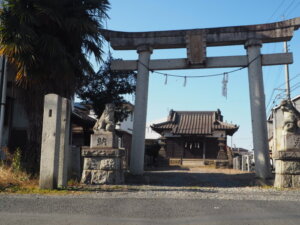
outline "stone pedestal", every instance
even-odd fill
[[[228,168],[228,160],[214,160],[214,165],[216,169],[223,169]]]
[[[82,177],[81,182],[85,184],[93,184],[97,185],[102,184],[120,184],[124,183],[124,175],[122,163],[122,159],[125,155],[125,150],[116,148],[117,144],[117,138],[113,132],[104,131],[96,134],[91,135],[91,147],[82,147],[82,156],[84,157],[84,161]]]
[[[280,188],[296,187],[299,188],[300,186],[300,150],[298,149],[293,149],[295,150],[282,151],[278,151],[274,154],[275,164],[275,170],[276,174],[275,179],[274,186]]]

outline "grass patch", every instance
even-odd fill
[[[50,194],[56,195],[63,194],[61,195],[79,193],[78,191],[74,191],[65,189],[50,190],[44,189],[46,190],[39,189],[38,184],[38,180],[36,177],[32,177],[26,173],[20,170],[16,170],[15,168],[4,165],[0,165],[0,193],[3,193],[7,194],[11,193],[22,194],[47,194],[52,195]]]
[[[1,165],[0,168],[0,192],[1,192],[9,190],[13,191],[17,190],[21,188],[30,188],[28,189],[37,188],[38,186],[38,181],[36,178],[32,178],[31,176],[24,172],[19,170],[16,170],[11,167],[9,167],[5,165]]]
[[[278,189],[274,187],[275,186],[269,185],[263,185],[258,188],[263,189]]]

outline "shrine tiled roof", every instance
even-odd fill
[[[216,130],[224,130],[228,135],[232,135],[240,128],[236,125],[224,122],[223,121],[223,117],[220,111],[175,111],[171,110],[167,121],[160,123],[151,125],[151,127],[155,132],[161,133],[164,131],[168,131],[174,135],[210,135]]]

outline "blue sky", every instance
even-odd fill
[[[110,18],[107,22],[108,29],[122,31],[146,31],[203,28],[229,26],[257,24],[273,22],[281,20],[283,16],[288,19],[300,16],[300,0],[253,0],[249,1],[241,0],[167,0],[110,0],[111,6],[109,13]],[[250,110],[248,80],[247,69],[229,75],[228,92],[227,99],[222,96],[222,77],[194,79],[188,79],[185,88],[183,79],[177,78],[168,78],[168,82],[165,86],[163,76],[150,73],[147,122],[167,116],[170,109],[179,110],[215,110],[219,108],[227,121],[239,125],[240,129],[234,136],[232,142],[238,147],[252,149],[252,134]],[[282,92],[273,89],[284,83],[284,70],[282,66],[263,67],[267,112],[273,103],[275,97]],[[294,64],[290,66],[290,78],[296,77],[291,81],[292,91],[292,97],[298,95],[300,90],[297,86],[300,82],[300,29],[289,43],[289,49],[294,55]],[[213,47],[206,49],[209,56],[245,55],[246,51],[243,46],[232,46],[230,47]],[[176,58],[186,58],[186,49],[154,50],[151,59]],[[188,70],[164,71],[169,74],[188,75],[202,75],[230,71],[231,67],[224,69]],[[262,53],[278,53],[283,51],[283,43],[276,44],[265,44],[262,49]],[[112,51],[114,58],[137,59],[137,53],[133,51]]]

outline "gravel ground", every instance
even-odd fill
[[[193,168],[189,170],[155,171],[147,172],[142,176],[133,176],[127,175],[127,185],[93,186],[85,186],[79,190],[91,190],[77,193],[64,195],[64,198],[102,198],[106,199],[111,198],[156,199],[156,198],[175,199],[213,199],[236,200],[249,200],[284,201],[300,201],[300,189],[277,189],[270,186],[261,186],[255,185],[254,173],[247,173],[240,171],[225,169],[224,170],[205,168]],[[17,195],[18,198],[48,198],[49,196],[45,195],[31,195]],[[50,196],[55,198],[60,198],[61,194],[57,196]],[[10,195],[0,196],[9,198]]]
[[[27,194],[23,195],[7,194],[1,194],[0,197],[3,199],[12,197],[15,198],[62,198],[60,197],[69,198],[102,198],[106,199],[113,198],[125,198],[148,199],[155,199],[159,198],[166,199],[208,199],[241,200],[253,200],[276,201],[300,201],[300,189],[288,190],[279,190],[272,188],[247,187],[237,188],[223,188],[205,187],[201,188],[197,187],[176,187],[160,186],[160,187],[148,185],[136,186],[127,185],[119,189],[119,187],[112,191],[102,191],[102,190],[64,195],[49,195]],[[113,186],[108,187],[113,189]]]

